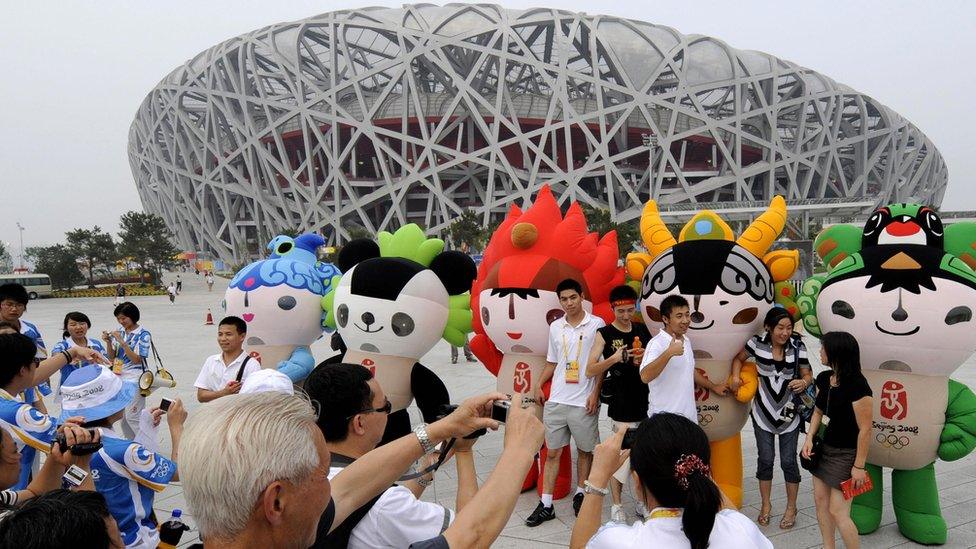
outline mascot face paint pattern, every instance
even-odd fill
[[[564,315],[556,293],[550,290],[510,288],[484,289],[480,294],[480,319],[485,332],[494,344],[504,353],[545,355],[548,347],[548,331],[539,329],[542,326],[547,326]],[[587,312],[592,312],[592,302],[584,299],[583,306]]]

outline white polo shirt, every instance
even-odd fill
[[[224,364],[221,352],[207,358],[194,384],[195,387],[212,391],[223,389],[231,381],[236,380],[237,374],[244,359],[248,356],[246,352],[242,351],[230,364]],[[260,363],[253,358],[246,363],[242,381],[250,374],[257,371],[261,368]]]
[[[605,325],[604,320],[585,311],[582,321],[575,327],[570,325],[564,316],[554,321],[550,326],[547,357],[547,361],[556,364],[548,401],[579,407],[585,407],[587,399],[594,387],[595,378],[585,376],[585,369],[588,358],[597,330]],[[576,359],[579,369],[579,381],[575,383],[566,383],[566,365]]]
[[[392,486],[384,492],[369,511],[351,531],[348,545],[348,549],[404,548],[415,542],[426,540],[442,534],[453,521],[455,516],[451,510],[437,504],[418,500],[409,489],[402,486]],[[339,467],[331,467],[329,474],[330,481],[343,469]]]
[[[670,359],[659,376],[649,383],[649,394],[648,417],[658,412],[669,412],[683,415],[697,424],[698,416],[694,393],[695,389],[694,382],[695,363],[690,339],[684,335],[684,351],[682,355]],[[674,338],[663,329],[651,339],[645,352],[640,367],[641,371],[665,352]]]

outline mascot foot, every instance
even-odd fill
[[[521,492],[525,492],[535,488],[539,478],[540,472],[540,456],[537,454],[536,458],[533,464],[530,468],[522,484]]]
[[[903,510],[899,512],[896,507],[896,519],[900,533],[916,543],[928,545],[941,545],[947,542],[947,525],[942,515],[913,512]]]
[[[851,506],[850,516],[856,527],[860,535],[870,534],[878,529],[880,525],[882,517],[882,510],[873,506],[860,503],[855,499]]]

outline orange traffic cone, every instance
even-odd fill
[[[205,325],[213,325],[214,323],[212,313],[209,307],[207,313],[206,318]]]

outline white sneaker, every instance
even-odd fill
[[[625,513],[623,510],[621,505],[612,505],[610,515],[610,521],[623,524],[627,523],[627,518]]]
[[[642,521],[646,520],[649,513],[645,506],[642,502],[637,502],[635,506],[635,513],[638,518]]]

